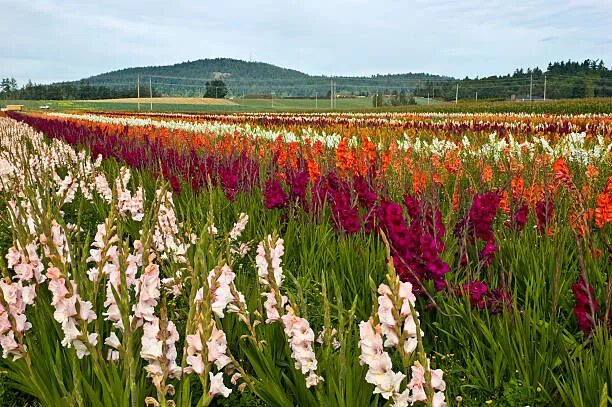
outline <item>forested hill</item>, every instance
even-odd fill
[[[162,94],[170,96],[199,96],[205,89],[205,82],[214,79],[222,79],[227,85],[231,96],[241,96],[247,94],[269,95],[286,96],[326,97],[330,91],[330,77],[316,76],[262,62],[250,62],[226,58],[193,60],[172,65],[128,68],[93,76],[82,80],[94,86],[101,86],[113,88],[134,87],[139,76],[142,90],[146,95],[150,78],[154,88],[159,90]],[[427,80],[438,80],[450,78],[422,73],[378,75],[368,77],[334,77],[336,94],[368,94],[389,89],[411,91],[420,82]]]
[[[226,58],[217,58],[215,59],[203,59],[179,63],[172,65],[128,68],[96,75],[86,79],[92,84],[114,82],[132,82],[138,75],[147,80],[149,76],[163,76],[180,78],[203,79],[208,80],[216,78],[238,80],[258,80],[265,79],[288,80],[298,80],[307,79],[309,75],[295,70],[279,67],[271,64],[259,62],[250,62]]]

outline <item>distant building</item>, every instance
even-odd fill
[[[223,79],[231,76],[231,73],[225,72],[214,72],[212,73],[213,79]]]

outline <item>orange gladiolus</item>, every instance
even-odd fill
[[[512,179],[511,183],[512,193],[513,198],[518,199],[522,197],[524,193],[525,189],[525,186],[523,178],[520,175]]]
[[[454,152],[448,151],[445,155],[445,161],[444,163],[445,167],[450,173],[455,174],[460,170],[461,166],[461,162],[460,157],[456,156]]]
[[[390,153],[391,153],[390,149],[387,149],[381,158],[381,163],[382,171],[385,172],[386,172],[389,165],[390,159]]]
[[[307,167],[310,179],[311,180],[315,180],[321,176],[321,171],[320,167],[316,161],[312,159],[308,159],[310,160],[307,160]]]
[[[499,209],[506,214],[509,214],[510,212],[509,195],[508,191],[503,191],[501,195],[501,197],[499,205]]]
[[[322,155],[324,151],[324,147],[321,141],[318,140],[314,142],[313,147],[313,152],[315,156],[320,156]]]
[[[427,184],[427,174],[422,172],[413,172],[412,179],[412,183],[413,191],[416,195],[420,195],[422,191],[426,188]]]
[[[594,164],[590,164],[588,165],[587,166],[586,175],[589,180],[593,180],[597,178],[599,175],[599,171],[596,166],[592,165]]]
[[[454,211],[457,211],[459,208],[459,193],[457,189],[455,189],[455,190],[452,197],[452,207]]]
[[[559,157],[561,158],[556,159],[553,165],[553,170],[555,179],[564,183],[570,182],[571,177],[571,173],[569,168],[566,162],[563,157]]]
[[[605,190],[597,196],[596,202],[595,217],[595,225],[601,229],[606,223],[612,222],[612,176],[608,180],[608,184]]]
[[[580,213],[569,213],[569,222],[572,227],[576,232],[579,237],[583,237],[588,234],[589,230],[588,225],[588,220],[592,218],[594,213],[593,209],[588,211]]]
[[[443,185],[443,182],[439,175],[436,173],[434,173],[432,177],[432,180],[434,184],[439,185]]]
[[[492,180],[493,176],[493,170],[491,166],[489,165],[485,165],[482,170],[481,177],[484,183],[490,184]]]

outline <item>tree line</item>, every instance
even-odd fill
[[[608,69],[602,60],[593,60],[587,59],[581,63],[573,60],[549,63],[545,72],[539,68],[517,69],[512,75],[492,76],[482,78],[441,81],[425,81],[419,84],[413,91],[416,96],[448,100],[461,99],[528,99],[530,94],[533,99],[543,99],[546,92],[546,99],[604,97],[612,97],[612,70]]]
[[[49,84],[36,84],[29,81],[24,85],[19,87],[17,81],[13,78],[3,78],[0,83],[0,99],[25,100],[85,100],[102,99],[125,98],[134,98],[138,96],[138,91],[136,86],[120,88],[113,88],[105,86],[100,86],[92,85],[86,81],[76,82],[65,82]],[[140,97],[149,97],[149,92],[148,86],[141,86]],[[156,89],[152,88],[153,97],[160,97],[161,93]]]

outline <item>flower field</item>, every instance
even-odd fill
[[[612,116],[454,113],[203,114],[67,113],[13,113],[0,119],[0,242],[2,278],[0,282],[0,396],[17,404],[96,406],[209,406],[409,406],[551,405],[607,406],[612,400]]]

